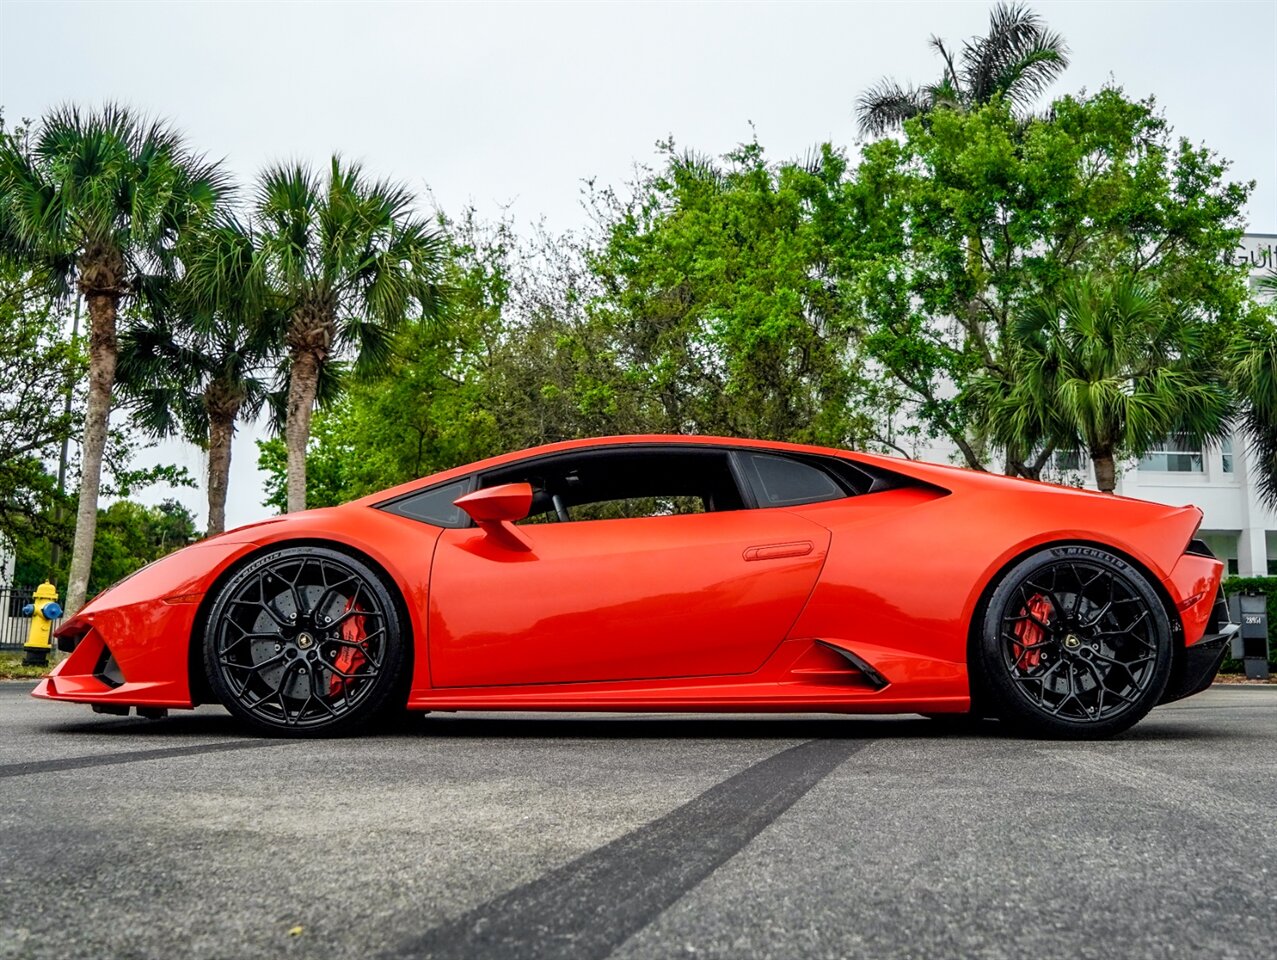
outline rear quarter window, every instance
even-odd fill
[[[838,499],[848,495],[844,489],[829,473],[817,466],[785,457],[766,454],[748,454],[746,458],[747,470],[760,507],[796,505]]]

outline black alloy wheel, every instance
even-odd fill
[[[219,591],[205,626],[204,652],[206,673],[219,700],[236,716],[260,730],[278,735],[327,736],[353,733],[403,697],[408,658],[396,605],[381,578],[363,562],[333,549],[311,546],[280,548],[258,557],[233,575]]]
[[[1165,689],[1173,660],[1172,636],[1167,611],[1144,574],[1127,561],[1107,551],[1082,545],[1052,547],[1025,559],[1005,575],[987,604],[979,650],[979,686],[998,717],[1036,735],[1089,739],[1110,736],[1135,724],[1159,701]]]

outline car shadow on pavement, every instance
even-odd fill
[[[91,715],[87,718],[41,724],[42,732],[57,735],[65,735],[115,737],[144,737],[160,739],[186,737],[215,737],[232,736],[241,738],[249,732],[228,714],[211,710],[207,712],[181,712],[159,719]]]
[[[962,717],[932,719],[909,715],[871,716],[798,715],[786,716],[732,715],[727,716],[603,714],[476,714],[452,713],[408,713],[382,723],[359,736],[378,739],[412,738],[494,740],[750,740],[847,739],[864,740],[909,739],[927,740],[964,739],[1032,741],[996,721],[974,722]],[[50,734],[157,740],[181,738],[263,737],[216,708],[210,707],[192,712],[180,711],[159,720],[98,716],[89,719],[44,724],[41,729]],[[1165,722],[1153,716],[1113,740],[1118,741],[1236,740],[1263,734],[1232,724]]]

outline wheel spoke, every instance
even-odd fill
[[[1096,681],[1097,703],[1094,713],[1102,714],[1103,710],[1103,700],[1107,687],[1104,676],[1093,662],[1089,660],[1082,661],[1087,669],[1089,669]]]
[[[1054,643],[1053,639],[1047,638],[1036,641],[1028,641],[1016,636],[1012,633],[1003,630],[1002,636],[1017,646],[1029,650],[1037,649],[1048,646]]]
[[[1054,616],[1063,616],[1066,608],[1055,592],[1054,587],[1055,582],[1053,579],[1053,584],[1051,589],[1044,588],[1031,581],[1026,581],[1025,586],[1035,591],[1045,597],[1050,602]]]
[[[337,717],[338,713],[327,703],[326,694],[322,691],[316,689],[316,682],[320,675],[318,670],[312,670],[309,675],[311,697],[315,703],[319,704],[331,717]]]
[[[344,579],[330,585],[325,585],[323,590],[318,599],[311,607],[308,613],[313,616],[321,613],[334,596],[338,596],[337,591],[348,584],[353,583],[358,583],[358,578],[352,574]]]
[[[324,642],[357,650],[378,668],[380,667],[380,658],[374,658],[370,649],[367,645],[370,641],[379,635],[384,635],[384,630],[379,629],[366,637],[361,641],[353,641],[340,638],[334,638]]]
[[[220,652],[224,656],[246,641],[256,641],[260,640],[269,641],[279,640],[279,633],[255,633],[243,632],[241,636],[226,643]],[[242,629],[237,624],[236,629]]]
[[[293,578],[288,581],[289,589],[292,595],[295,615],[300,617],[305,611],[305,605],[300,591],[298,585],[305,570],[309,558],[302,557],[298,564],[297,571]]]
[[[282,652],[268,659],[257,663],[242,664],[223,658],[219,661],[224,665],[231,668],[247,670],[251,673],[256,673],[265,668],[273,665],[285,659],[285,655]]]
[[[1006,618],[1006,622],[1030,622],[1045,631],[1050,629],[1049,624],[1030,612],[1014,617]]]
[[[1084,586],[1082,585],[1081,578],[1077,571],[1075,564],[1070,563],[1069,567],[1077,583],[1077,589],[1074,595],[1073,603],[1072,616],[1076,621],[1078,615],[1084,591]]]
[[[291,626],[287,618],[280,614],[273,604],[262,599],[254,600],[237,598],[230,601],[232,605],[256,608],[265,612],[276,625],[282,628],[287,628]]]
[[[1101,620],[1107,615],[1112,608],[1112,601],[1110,598],[1090,620],[1080,624],[1083,629],[1091,629],[1098,625]]]
[[[376,676],[378,671],[375,667],[372,671],[361,671],[349,673],[343,672],[328,662],[321,659],[314,662],[322,665],[327,671],[344,680],[359,680],[370,679]]]

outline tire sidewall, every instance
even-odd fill
[[[337,737],[358,732],[402,699],[411,659],[399,604],[383,576],[360,559],[342,551],[323,546],[299,545],[272,548],[252,558],[222,583],[203,623],[203,662],[206,678],[217,699],[231,714],[257,731],[276,736],[307,737]],[[276,725],[241,706],[222,674],[217,655],[217,626],[225,615],[229,601],[245,583],[263,569],[277,563],[301,558],[323,559],[347,566],[362,579],[385,613],[386,643],[382,666],[367,696],[347,713],[330,721],[305,727]]]
[[[1174,658],[1174,632],[1164,604],[1145,574],[1130,561],[1100,547],[1074,544],[1049,547],[1030,555],[1013,566],[1002,576],[983,609],[978,646],[979,688],[988,700],[988,705],[1000,718],[1036,735],[1057,738],[1088,739],[1106,737],[1125,730],[1140,720],[1160,701],[1169,680]],[[1121,576],[1147,605],[1154,627],[1152,639],[1157,650],[1153,676],[1135,704],[1108,719],[1085,722],[1050,716],[1042,711],[1025,696],[1020,685],[1010,677],[1003,661],[1001,629],[1002,612],[1012,594],[1024,580],[1035,572],[1062,561],[1088,562]]]

